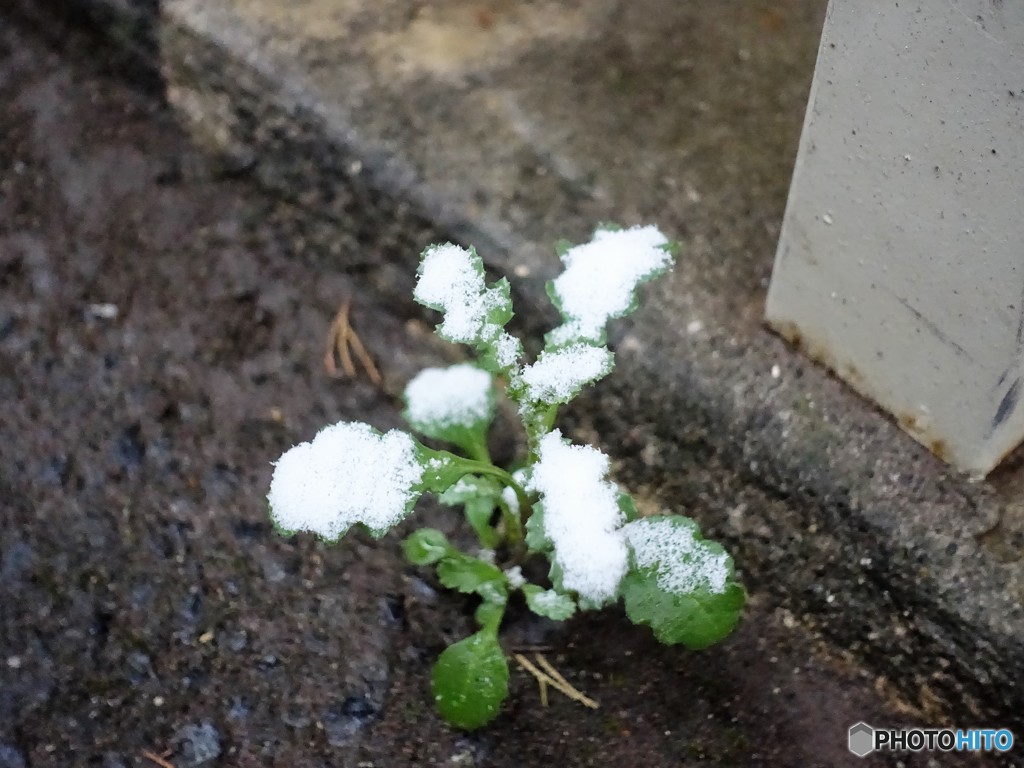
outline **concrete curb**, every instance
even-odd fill
[[[653,290],[650,304],[614,337],[621,371],[567,417],[579,439],[597,438],[617,460],[622,483],[646,495],[650,504],[688,511],[731,546],[753,592],[814,626],[928,716],[998,720],[1018,713],[1024,703],[1024,576],[1019,545],[1024,539],[1024,494],[1012,470],[976,485],[951,472],[874,409],[762,327],[762,305],[821,23],[822,3],[716,5],[608,2],[530,6],[550,16],[526,17],[498,3],[485,17],[449,1],[410,19],[397,3],[383,2],[364,12],[355,2],[308,0],[284,13],[262,0],[169,0],[160,30],[162,64],[170,99],[199,138],[317,216],[349,217],[333,203],[336,185],[386,191],[480,250],[492,267],[519,285],[519,331],[535,332],[551,322],[541,287],[558,267],[549,243],[561,236],[581,241],[596,220],[654,221],[683,243],[685,255],[671,280]],[[479,32],[489,43],[460,49],[456,42]],[[396,263],[411,267],[417,254],[395,253]]]

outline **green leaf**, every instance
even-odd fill
[[[508,388],[508,395],[519,404],[519,414],[531,448],[535,449],[536,444],[550,431],[557,415],[558,405],[548,406],[542,403],[531,402],[526,399],[526,389],[520,380]]]
[[[525,367],[509,389],[509,395],[520,403],[529,403],[534,408],[539,410],[570,402],[586,386],[595,382],[608,375],[614,368],[614,356],[606,347],[590,343],[574,341],[568,344],[555,347],[550,345],[544,349],[534,363]]]
[[[506,582],[503,577],[501,581],[489,580],[482,582],[475,591],[485,602],[504,606],[508,600],[508,588]]]
[[[564,593],[568,592],[564,585],[564,574],[561,565],[552,558],[550,566],[548,577],[556,591]]]
[[[538,502],[533,505],[531,514],[526,524],[526,532],[525,541],[530,553],[546,553],[551,551],[553,547],[552,541],[548,538],[544,528],[544,511],[542,502]]]
[[[591,329],[583,334],[577,326],[577,318],[573,316],[573,308],[567,305],[559,291],[562,275],[547,283],[547,292],[552,302],[563,318],[563,325],[545,335],[546,348],[557,348],[576,341],[589,341],[594,343],[603,344],[606,338],[606,328],[602,328],[598,331]],[[636,310],[639,305],[637,290],[640,286],[666,273],[671,267],[671,259],[678,250],[674,244],[670,242],[654,247],[669,255],[668,264],[651,268],[646,272],[636,276],[629,288],[627,307],[610,312],[605,319],[605,324],[612,319],[624,317]],[[594,237],[590,242],[596,240],[601,233],[619,233],[624,229],[614,224],[602,223],[596,228]],[[573,262],[578,254],[569,253],[574,249],[567,249],[559,252],[559,256],[564,263]],[[590,243],[585,243],[573,248],[584,248]],[[574,268],[567,266],[567,270]],[[584,268],[579,265],[575,268]]]
[[[403,396],[406,406],[403,417],[415,431],[425,436],[457,446],[473,459],[482,460],[487,459],[487,434],[494,415],[496,395],[493,377],[472,364],[465,363],[445,368],[430,368],[423,371],[408,384]],[[461,386],[471,387],[475,390],[463,397],[437,397],[437,392],[449,392]],[[486,381],[486,390],[481,392],[480,384]]]
[[[465,256],[464,270],[450,277],[460,286],[454,294],[437,290],[441,275],[427,265],[439,251],[454,247],[431,245],[423,251],[418,271],[420,278],[414,296],[418,302],[428,307],[445,313],[446,319],[437,326],[437,335],[448,341],[468,344],[476,348],[481,366],[492,372],[510,372],[515,366],[516,360],[522,353],[522,344],[503,331],[504,327],[513,316],[510,284],[503,278],[488,286],[485,281],[484,264],[474,248],[455,250]],[[454,336],[447,316],[455,309],[460,319],[456,324],[457,331]],[[448,303],[461,300],[462,306],[454,308]],[[424,280],[431,286],[425,287]]]
[[[479,592],[484,586],[490,583],[495,583],[504,586],[504,576],[502,571],[494,565],[461,553],[452,553],[439,562],[437,572],[440,581],[445,587],[465,593]]]
[[[495,499],[479,498],[465,502],[464,510],[467,520],[476,533],[482,545],[490,549],[494,549],[499,545],[501,538],[496,529],[490,524],[496,507]]]
[[[486,418],[470,426],[437,422],[415,421],[405,411],[404,416],[414,431],[423,435],[457,447],[468,457],[478,460],[487,460],[487,436],[493,411],[491,411]]]
[[[503,277],[489,286],[486,293],[491,307],[486,316],[488,322],[503,328],[514,316],[512,304],[510,283],[507,278]]]
[[[522,342],[504,331],[504,327],[514,315],[512,304],[510,284],[506,278],[501,278],[486,289],[483,295],[483,301],[489,308],[482,330],[474,345],[479,356],[477,361],[480,366],[493,373],[511,374],[523,352]]]
[[[476,533],[483,546],[492,549],[498,546],[501,538],[491,523],[495,509],[498,505],[502,492],[502,487],[495,481],[489,478],[475,475],[466,475],[453,486],[439,496],[439,501],[447,506],[463,505],[466,518]]]
[[[620,510],[623,514],[627,523],[638,519],[640,515],[634,500],[627,492],[620,491],[617,497],[617,504]]]
[[[421,445],[417,445],[417,459],[423,471],[418,489],[425,491],[429,491],[440,495],[456,484],[464,476],[471,473],[476,465],[470,461],[446,451],[433,450]]]
[[[657,516],[640,519],[623,527],[631,552],[631,565],[620,587],[627,614],[634,623],[650,625],[659,641],[669,644],[682,644],[693,649],[705,648],[721,640],[731,632],[739,620],[745,600],[745,590],[734,580],[732,560],[718,543],[702,540],[698,526],[691,520],[680,516]]]
[[[666,644],[682,644],[691,649],[703,649],[720,641],[730,634],[738,622],[745,600],[745,592],[737,583],[730,584],[722,594],[696,592],[686,595],[675,594],[659,589],[656,583],[635,573],[628,573],[620,589],[625,601],[627,615],[634,623],[650,625],[657,639]]]
[[[451,548],[444,534],[435,529],[426,528],[414,532],[402,542],[403,551],[407,559],[415,565],[429,565],[437,562],[450,553]]]
[[[489,722],[498,714],[501,704],[508,696],[509,669],[495,632],[485,629],[450,646],[441,654],[432,671],[432,688],[437,709],[448,722],[457,727],[468,730],[479,728]]]
[[[481,367],[493,373],[501,374],[507,377],[511,377],[524,353],[522,342],[518,339],[503,331],[485,343],[477,346],[477,351],[479,356],[477,361]]]
[[[526,584],[521,589],[526,598],[527,606],[537,615],[559,621],[567,619],[575,613],[576,605],[572,598],[565,594],[560,593],[554,590],[544,590],[539,586],[531,584]]]
[[[472,500],[483,498],[491,498],[496,499],[501,496],[502,488],[498,482],[490,478],[477,475],[466,475],[446,491],[439,495],[438,500],[448,506],[454,506],[464,504]]]
[[[549,299],[564,321],[568,321],[563,305],[562,299],[558,292],[553,280],[548,280],[545,285],[545,291]],[[563,250],[557,253],[561,259],[574,246],[570,245]],[[546,342],[548,342],[551,335],[550,331],[545,337]],[[597,340],[603,342],[603,339]]]

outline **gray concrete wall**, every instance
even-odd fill
[[[1024,438],[1024,408],[1018,408],[1024,386],[1024,106],[1024,7],[1021,3],[961,0],[925,4],[834,0],[830,4],[767,305],[768,320],[779,331],[894,415],[903,428],[942,458],[971,473],[985,474]]]

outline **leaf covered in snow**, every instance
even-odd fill
[[[587,341],[598,344],[604,343],[608,320],[625,316],[635,310],[638,304],[636,293],[638,287],[669,270],[673,263],[672,247],[668,239],[654,225],[623,229],[606,226],[598,228],[588,243],[565,248],[559,254],[565,267],[564,271],[548,285],[548,293],[563,316],[563,324],[548,334],[548,347],[558,347],[577,341]]]
[[[682,516],[653,516],[629,523],[622,529],[630,549],[630,568],[622,582],[621,589],[627,614],[634,623],[650,625],[659,641],[669,644],[682,644],[693,649],[706,648],[727,636],[738,622],[745,600],[744,589],[734,581],[732,560],[718,543],[704,540],[696,523]]]
[[[312,531],[327,540],[338,540],[352,525],[363,524],[376,536],[382,535],[408,514],[423,491],[424,468],[420,461],[419,446],[408,434],[394,430],[382,435],[367,424],[342,422],[324,428],[309,442],[302,443],[285,452],[276,463],[268,496],[273,522],[281,532]]]
[[[458,446],[470,456],[481,458],[486,456],[487,433],[494,415],[495,393],[493,378],[491,374],[474,365],[466,363],[443,368],[426,368],[410,381],[403,393],[406,405],[404,416],[411,427],[420,434]]]
[[[414,297],[421,304],[444,314],[444,319],[437,327],[437,333],[442,339],[475,347],[481,355],[480,364],[492,371],[512,371],[522,353],[522,343],[503,330],[513,314],[509,282],[503,278],[490,286],[486,284],[483,262],[473,247],[468,249],[450,244],[428,246],[422,254]]]

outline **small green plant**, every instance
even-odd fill
[[[462,508],[481,545],[480,552],[461,551],[436,529],[418,529],[402,543],[407,560],[418,566],[433,566],[443,586],[481,598],[475,616],[479,631],[445,649],[434,666],[432,680],[436,707],[449,722],[463,729],[476,729],[495,717],[508,693],[509,669],[497,635],[510,597],[518,591],[531,611],[554,620],[566,620],[579,610],[598,609],[622,598],[630,620],[650,626],[660,641],[700,650],[724,638],[737,623],[746,595],[734,578],[732,560],[719,544],[704,539],[694,521],[678,515],[639,516],[632,498],[608,478],[609,458],[594,447],[571,444],[553,427],[558,408],[613,369],[613,354],[604,343],[607,322],[635,310],[637,287],[671,268],[673,248],[655,227],[624,229],[604,226],[585,245],[558,247],[565,270],[547,288],[564,321],[546,336],[544,349],[532,364],[522,364],[523,344],[504,329],[513,315],[508,281],[486,284],[482,262],[475,252],[450,244],[428,247],[422,255],[414,298],[444,315],[436,331],[445,340],[468,345],[478,353],[476,362],[423,371],[405,388],[406,419],[415,433],[452,446],[456,452],[432,449],[398,429],[382,434],[365,424],[344,422],[323,428],[312,441],[289,449],[277,462],[268,497],[275,526],[285,534],[305,529],[336,542],[353,525],[362,525],[378,538],[409,515],[421,494],[432,491],[443,504]],[[523,423],[527,455],[517,468],[502,468],[491,462],[487,440],[500,388],[515,405]],[[536,584],[525,579],[521,567],[531,556],[549,559],[548,583]]]

